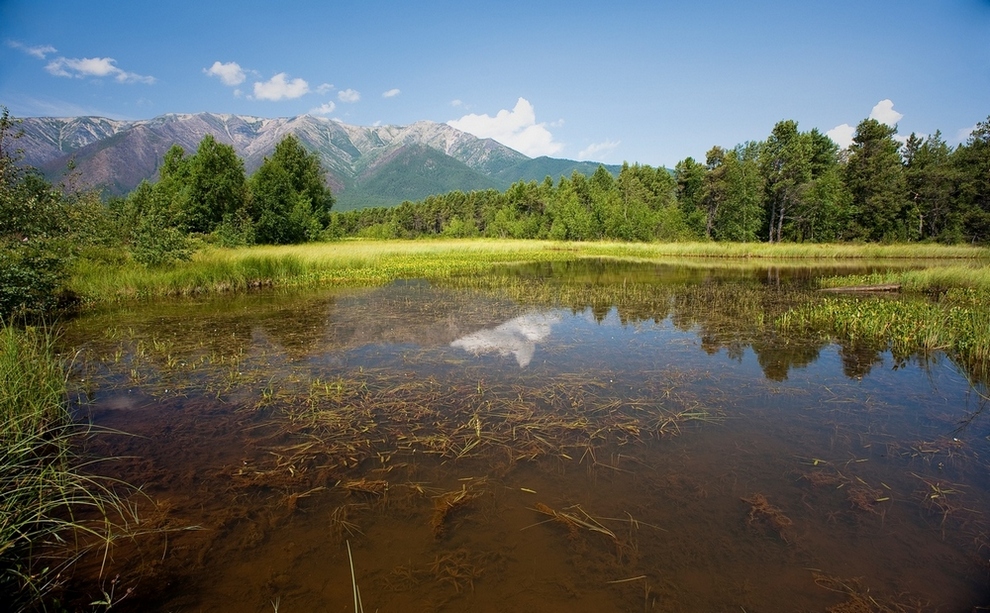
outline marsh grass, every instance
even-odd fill
[[[89,435],[87,430],[74,424],[66,404],[64,367],[54,356],[54,335],[43,330],[22,329],[0,324],[0,498],[0,592],[10,610],[45,609],[48,597],[65,583],[74,563],[87,553],[106,555],[112,542],[126,524],[133,520],[132,509],[115,493],[112,483],[85,474],[83,460],[74,453],[76,439]]]
[[[904,291],[936,294],[951,289],[967,289],[990,293],[990,267],[982,262],[972,262],[968,265],[957,264],[945,266],[934,266],[908,270],[891,270],[863,275],[849,275],[826,277],[818,281],[821,288],[839,288],[853,286],[866,286],[891,284],[900,285]]]
[[[670,258],[773,261],[834,262],[842,260],[895,259],[987,261],[990,257],[988,249],[931,245],[782,245],[731,243],[571,243],[540,241],[474,239],[470,240],[378,241],[361,240],[288,246],[259,246],[231,249],[207,248],[199,251],[187,262],[179,262],[169,267],[151,268],[128,262],[115,266],[81,260],[75,270],[69,288],[89,303],[104,303],[136,298],[189,295],[248,290],[261,287],[304,287],[381,285],[400,278],[416,277],[434,279],[489,270],[493,265],[516,262],[550,262],[589,258],[612,258],[633,261],[657,261]]]
[[[896,359],[905,359],[914,354],[928,355],[941,350],[955,359],[978,380],[986,380],[990,366],[990,308],[990,290],[954,288],[945,291],[937,302],[921,298],[892,299],[879,297],[830,297],[817,302],[794,308],[778,318],[776,322],[780,329],[792,332],[816,332],[843,342],[866,344],[891,351]]]

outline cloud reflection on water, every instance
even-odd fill
[[[510,320],[494,328],[484,329],[465,335],[451,342],[451,346],[461,348],[476,355],[496,353],[502,356],[514,355],[520,367],[525,368],[531,361],[534,355],[537,343],[543,341],[549,336],[552,326],[561,321],[561,316],[535,313],[521,316]]]

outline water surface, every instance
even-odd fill
[[[96,424],[131,434],[98,436],[90,451],[126,458],[100,469],[141,487],[150,500],[138,500],[145,526],[162,530],[117,546],[108,572],[135,590],[115,608],[158,611],[353,611],[348,542],[352,551],[356,579],[366,611],[824,611],[839,604],[861,611],[871,598],[892,610],[966,611],[988,603],[990,429],[983,398],[947,356],[895,360],[884,349],[783,336],[771,325],[776,314],[808,296],[804,286],[823,269],[710,269],[584,262],[512,268],[491,284],[473,278],[436,285],[413,279],[382,288],[287,295],[263,294],[134,306],[90,315],[72,323],[63,342],[80,352],[72,385],[82,400],[76,410]]]

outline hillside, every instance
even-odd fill
[[[576,171],[591,175],[599,164],[541,157],[532,159],[491,139],[481,139],[447,125],[424,121],[405,126],[354,126],[324,118],[307,115],[274,119],[206,113],[190,114],[167,114],[148,120],[124,121],[95,117],[55,118],[23,118],[19,126],[23,133],[16,146],[23,150],[25,163],[40,169],[52,180],[60,179],[72,163],[83,183],[115,196],[131,191],[143,180],[154,180],[165,152],[176,143],[191,154],[206,134],[232,147],[244,161],[247,173],[253,172],[286,134],[294,134],[306,148],[317,153],[327,173],[326,181],[336,196],[341,209],[392,205],[454,190],[504,189],[519,179],[541,181],[547,174],[555,179]],[[616,174],[619,167],[609,167]]]

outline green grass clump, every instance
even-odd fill
[[[990,290],[958,287],[945,291],[936,302],[919,298],[894,299],[875,297],[828,297],[817,303],[794,308],[779,318],[776,323],[784,330],[825,334],[841,342],[862,343],[890,349],[895,357],[904,358],[916,353],[929,354],[936,351],[943,351],[959,361],[967,370],[982,380],[986,380],[990,364],[990,308]]]
[[[53,334],[32,329],[19,329],[0,323],[0,589],[5,607],[15,611],[46,608],[46,598],[65,581],[66,570],[86,551],[110,542],[115,525],[110,522],[111,517],[124,518],[126,506],[108,489],[79,470],[80,460],[72,454],[73,440],[86,433],[73,422],[66,403],[65,370],[53,352]]]

